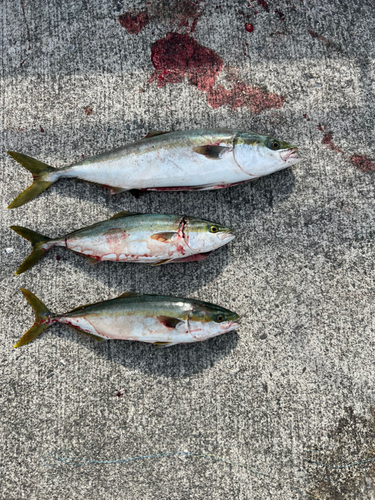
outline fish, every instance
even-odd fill
[[[59,169],[55,168],[21,153],[8,151],[9,155],[33,174],[34,182],[11,202],[8,208],[20,207],[34,198],[58,180],[62,178],[74,178],[110,188],[112,194],[121,192],[199,190],[219,189],[243,183],[288,167],[302,160],[297,153],[298,148],[278,139],[246,131],[226,129],[164,132],[151,132],[144,138],[136,142]]]
[[[201,341],[229,332],[239,327],[239,315],[229,310],[213,304],[194,299],[154,295],[143,295],[133,292],[126,292],[114,299],[77,307],[71,311],[61,315],[54,315],[49,310],[36,296],[28,290],[20,288],[26,299],[35,312],[35,320],[33,325],[13,347],[17,348],[23,346],[34,340],[55,322],[65,324],[99,341],[113,339],[139,341],[153,344],[157,347],[164,347]]]
[[[226,244],[235,238],[232,229],[209,221],[188,216],[165,214],[150,214],[122,211],[109,219],[75,231],[59,238],[49,238],[27,228],[19,226],[9,226],[18,234],[32,243],[33,249],[30,255],[21,265],[15,274],[19,275],[30,268],[43,257],[45,253],[53,247],[63,247],[88,258],[91,264],[102,261],[132,262],[159,265],[170,263],[203,260],[214,250]]]

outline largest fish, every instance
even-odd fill
[[[20,153],[8,151],[11,156],[34,175],[34,183],[14,199],[8,208],[16,208],[31,200],[60,178],[76,178],[111,188],[111,194],[128,190],[205,190],[222,188],[249,181],[287,167],[301,160],[296,147],[274,138],[246,131],[226,129],[202,130],[151,133],[143,139],[115,150],[79,162],[61,169],[57,169]]]
[[[27,300],[35,312],[35,323],[21,338],[13,347],[20,347],[32,341],[54,323],[64,323],[99,340],[114,339],[141,341],[161,346],[169,346],[181,343],[190,343],[204,340],[237,329],[239,316],[235,313],[219,306],[193,299],[153,295],[142,295],[130,292],[124,293],[117,298],[89,305],[81,306],[63,315],[54,315],[47,308],[36,296],[26,289],[21,289]]]

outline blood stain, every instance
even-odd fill
[[[269,8],[267,2],[264,0],[257,0],[257,4],[262,7],[262,8],[268,12],[269,12]]]
[[[275,11],[274,12],[279,15],[280,19],[283,21],[285,20],[285,16],[279,9],[275,9]]]
[[[123,392],[122,394],[119,390],[116,395],[119,399],[121,396],[123,396]]]
[[[143,11],[137,14],[133,12],[127,12],[119,16],[118,20],[123,28],[124,27],[127,30],[129,34],[137,34],[147,25],[149,21],[149,17],[147,11]]]
[[[59,261],[61,260],[61,257],[58,255],[56,255],[56,260]]]
[[[331,132],[327,133],[326,133],[323,138],[322,143],[323,144],[327,145],[328,149],[344,154],[344,152],[333,143],[333,136]]]
[[[93,115],[93,108],[89,106],[86,106],[84,109],[84,111],[87,116],[92,115]]]
[[[42,126],[40,126],[40,132],[44,133],[44,130]]]
[[[221,85],[214,86],[223,67],[223,60],[212,50],[199,44],[187,34],[169,33],[166,37],[155,42],[151,49],[151,59],[155,69],[154,73],[149,77],[149,82],[156,81],[159,89],[168,84],[181,83],[187,76],[189,84],[195,86],[201,91],[206,92],[208,104],[215,109],[225,105],[230,105],[232,109],[240,107],[246,107],[254,113],[259,113],[266,109],[273,108],[281,108],[285,101],[284,97],[247,84],[236,78],[230,90]]]
[[[349,157],[349,158],[353,166],[364,172],[370,172],[375,171],[375,164],[369,158],[362,154],[356,154]]]
[[[347,155],[346,153],[336,146],[333,142],[333,135],[331,131],[323,136],[322,144],[326,144],[329,149],[343,154],[350,160],[351,164],[363,172],[367,172],[366,173],[375,171],[375,163],[371,159],[366,156],[362,154]],[[323,127],[319,123],[318,130],[324,133]]]
[[[245,27],[246,31],[250,33],[253,32],[254,28],[254,26],[253,25],[249,23],[245,23]]]

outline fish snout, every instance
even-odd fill
[[[302,160],[298,153],[298,148],[294,147],[291,148],[286,150],[281,151],[280,153],[280,157],[282,161],[291,163],[295,163]]]
[[[234,235],[232,231],[227,231],[219,234],[218,236],[221,242],[226,243],[233,240],[235,237],[235,233]]]

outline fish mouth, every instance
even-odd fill
[[[281,151],[280,154],[280,158],[285,162],[292,160],[295,162],[296,161],[301,161],[301,159],[299,155],[298,154],[298,148],[292,147],[292,148],[285,150]]]
[[[235,238],[235,234],[230,230],[227,231],[222,233],[221,233],[218,235],[220,240],[224,242],[228,242],[234,239]]]

